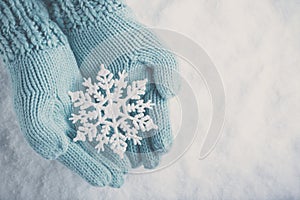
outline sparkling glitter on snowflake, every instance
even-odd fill
[[[78,124],[77,136],[74,138],[74,142],[79,141],[97,141],[97,145],[95,147],[99,152],[104,151],[105,145],[109,145],[110,148],[122,158],[123,158],[127,147],[126,140],[133,140],[134,145],[141,145],[141,138],[138,134],[139,132],[143,132],[158,128],[154,123],[150,116],[145,114],[146,109],[152,109],[153,104],[149,101],[145,102],[140,97],[145,94],[147,79],[137,81],[133,81],[130,86],[125,79],[126,79],[128,75],[125,71],[118,73],[120,79],[113,79],[113,74],[102,65],[101,66],[96,78],[98,82],[94,84],[90,78],[84,80],[83,85],[86,89],[85,92],[81,91],[69,92],[73,105],[78,111],[77,113],[73,113],[70,119],[74,124]]]

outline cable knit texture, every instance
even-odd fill
[[[149,82],[156,83],[148,85],[146,94],[144,98],[152,100],[156,105],[154,109],[149,113],[159,127],[159,131],[152,131],[144,138],[141,146],[135,146],[129,140],[127,153],[133,167],[137,167],[142,164],[147,168],[154,168],[159,162],[160,154],[168,151],[172,142],[172,136],[169,119],[167,99],[175,95],[179,88],[179,83],[176,71],[177,69],[177,63],[174,55],[165,49],[157,37],[142,25],[135,20],[131,11],[122,1],[116,0],[44,0],[52,19],[57,22],[67,36],[82,73],[86,77],[95,77],[101,63],[105,64],[117,77],[118,72],[124,70],[128,72],[130,81],[139,80],[147,78]]]
[[[126,158],[122,160],[116,155],[111,152],[97,153],[92,146],[86,143],[75,143],[71,141],[75,136],[76,132],[75,128],[69,120],[72,108],[70,100],[68,96],[68,91],[74,91],[78,89],[78,85],[82,83],[82,77],[77,65],[76,60],[65,36],[57,25],[50,20],[42,5],[38,5],[37,3],[30,0],[0,0],[0,32],[0,45],[1,57],[5,62],[7,68],[10,73],[12,81],[15,110],[18,117],[21,129],[26,139],[35,151],[45,158],[50,159],[57,159],[70,169],[77,173],[92,185],[102,186],[107,185],[114,187],[120,187],[123,182],[123,174],[126,173],[129,162]]]
[[[103,0],[95,1],[90,1],[86,0],[84,1],[70,0],[64,1],[66,0],[58,0],[56,1],[47,1],[47,7],[51,8],[51,14],[56,20],[60,27],[63,27],[64,31],[69,31],[81,29],[88,27],[92,27],[99,24],[99,22],[114,14],[117,11],[125,8],[125,4],[118,0],[110,1]]]
[[[5,63],[6,62],[14,61],[16,55],[27,55],[28,52],[40,50],[47,48],[52,48],[61,45],[65,44],[67,40],[64,35],[58,32],[57,25],[49,20],[49,18],[45,17],[46,11],[42,7],[35,4],[30,1],[22,0],[18,1],[12,0],[7,0],[5,1],[0,1],[0,23],[1,27],[0,32],[3,38],[0,41],[1,52],[0,50],[1,55],[5,55],[3,59]],[[34,10],[39,12],[33,12]]]

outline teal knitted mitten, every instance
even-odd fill
[[[30,0],[0,0],[0,50],[1,56],[11,76],[12,82],[15,110],[19,119],[20,127],[26,139],[33,149],[42,156],[47,159],[57,159],[66,166],[77,173],[92,185],[100,186],[109,185],[113,187],[120,187],[123,182],[123,174],[126,173],[129,162],[126,158],[122,160],[111,152],[97,153],[92,146],[80,142],[74,143],[71,139],[75,137],[76,132],[75,128],[69,120],[70,115],[72,111],[72,105],[67,91],[73,91],[78,89],[78,85],[82,83],[82,78],[80,73],[74,56],[65,37],[57,25],[50,21],[43,7],[38,5]]]
[[[147,29],[135,20],[130,11],[125,4],[118,0],[45,0],[50,13],[50,17],[57,23],[67,36],[80,68],[81,72],[88,77],[95,77],[101,63],[107,66],[107,68],[117,76],[119,72],[124,70],[129,73],[129,81],[141,80],[146,78],[154,84],[148,85],[144,99],[148,99],[155,103],[154,109],[149,111],[150,116],[158,127],[158,130],[153,130],[144,137],[140,146],[133,145],[132,141],[128,142],[127,154],[131,161],[132,167],[137,167],[143,164],[145,168],[153,168],[158,165],[160,154],[168,151],[172,142],[172,135],[170,125],[167,99],[173,96],[177,91],[179,86],[179,82],[175,72],[177,68],[177,62],[172,54],[165,50],[157,38]]]

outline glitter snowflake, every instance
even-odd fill
[[[96,140],[97,144],[95,147],[99,152],[104,150],[105,145],[109,145],[110,148],[122,158],[127,147],[126,140],[133,140],[134,145],[141,145],[141,137],[137,134],[140,132],[144,132],[159,128],[154,123],[150,116],[145,114],[146,109],[152,109],[153,105],[150,100],[146,102],[140,98],[145,94],[147,79],[137,81],[133,81],[130,86],[126,80],[128,74],[124,71],[118,73],[119,79],[113,79],[113,74],[102,65],[97,75],[97,83],[93,83],[91,78],[85,79],[82,85],[86,88],[85,92],[81,91],[69,92],[69,95],[77,112],[72,114],[71,120],[78,125],[77,135],[72,141],[86,141],[87,137],[90,142]]]

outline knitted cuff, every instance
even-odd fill
[[[126,13],[126,6],[121,0],[44,0],[49,11],[51,18],[58,23],[58,24],[63,30],[65,32],[71,31],[75,29],[78,30],[89,27],[92,27],[99,24],[105,19],[112,17],[119,11],[125,11],[122,13]]]
[[[20,55],[23,55],[31,51],[44,50],[42,49],[56,47],[62,44],[65,44],[67,40],[59,28],[55,23],[51,22],[49,18],[46,10],[40,5],[32,0],[0,0],[0,53],[2,58],[5,63],[10,62]]]

